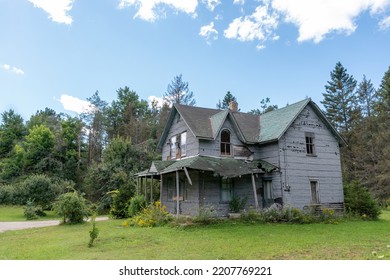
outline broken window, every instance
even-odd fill
[[[226,129],[221,132],[221,146],[220,148],[222,157],[223,156],[227,156],[231,155],[231,135],[229,130]]]
[[[314,133],[307,133],[305,134],[306,144],[306,149],[307,155],[315,155],[315,142]]]
[[[270,178],[263,178],[263,204],[264,208],[266,208],[270,206],[274,203],[273,196],[273,188],[272,179]]]
[[[176,159],[177,147],[177,138],[178,137],[174,136],[171,138],[170,145],[171,155],[171,159]]]
[[[187,156],[186,155],[186,147],[187,149],[186,142],[186,132],[185,132],[180,135],[180,149],[181,157]]]

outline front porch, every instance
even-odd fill
[[[277,167],[261,160],[257,161],[247,162],[231,158],[217,158],[201,156],[197,156],[176,161],[159,161],[153,162],[150,169],[137,174],[139,184],[137,188],[137,193],[145,195],[152,204],[153,200],[153,185],[158,179],[160,188],[160,200],[162,204],[166,206],[169,212],[176,215],[186,215],[195,216],[199,214],[199,210],[203,208],[212,208],[217,216],[226,216],[229,212],[229,203],[233,196],[246,197],[247,201],[245,208],[261,209],[266,206],[267,201],[263,199],[266,189],[264,178],[270,179],[270,174],[277,170]]]

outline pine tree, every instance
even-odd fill
[[[357,96],[359,104],[359,105],[364,116],[371,117],[372,113],[373,105],[376,99],[376,93],[373,85],[371,81],[372,80],[367,80],[365,74],[361,83],[360,82],[356,91]]]
[[[183,82],[182,78],[182,74],[178,75],[180,76],[175,76],[174,78],[168,86],[167,91],[163,96],[164,100],[165,101],[169,104],[173,104],[174,103],[192,106],[196,106],[196,101],[194,97],[193,92],[190,91],[188,86],[188,82]]]
[[[378,97],[378,99],[375,105],[375,110],[376,108],[377,113],[388,116],[390,113],[390,66],[387,71],[385,73],[383,77],[377,93]]]
[[[229,108],[229,106],[230,102],[234,101],[238,102],[237,101],[236,97],[232,95],[230,91],[228,91],[225,96],[223,100],[221,101],[220,99],[216,105],[217,109],[221,109],[224,110]]]
[[[357,101],[357,97],[354,91],[357,83],[353,76],[348,74],[347,71],[339,61],[336,65],[334,70],[330,73],[331,79],[325,87],[327,93],[323,93],[324,99],[321,103],[323,104],[326,110],[325,114],[329,120],[339,132],[348,135],[354,123],[358,118]]]

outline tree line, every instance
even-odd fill
[[[32,198],[39,202],[39,195],[34,196],[31,192],[37,185],[45,186],[46,201],[41,206],[48,207],[47,201],[70,189],[83,193],[88,200],[97,203],[100,211],[112,210],[114,201],[120,217],[121,203],[126,203],[135,193],[134,174],[149,167],[151,161],[161,159],[161,155],[156,150],[156,145],[165,125],[173,103],[177,103],[195,106],[196,102],[193,92],[189,90],[188,82],[183,81],[181,74],[172,80],[163,96],[165,103],[160,107],[156,100],[149,103],[128,87],[120,88],[116,91],[116,99],[109,103],[101,98],[97,90],[88,100],[91,104],[89,110],[77,116],[58,113],[49,108],[38,111],[26,121],[12,109],[1,113],[0,136],[0,203],[25,204],[27,200]],[[390,143],[387,139],[390,133],[390,68],[385,74],[379,88],[375,90],[370,80],[365,77],[359,84],[346,70],[341,63],[337,63],[325,88],[323,104],[326,115],[333,125],[348,142],[348,146],[342,147],[342,165],[345,182],[357,181],[367,187],[378,200],[385,201],[390,197],[389,185],[390,181]],[[268,97],[261,100],[258,108],[247,113],[262,114],[277,108]],[[229,90],[216,104],[217,109],[226,109],[231,101],[238,100]]]

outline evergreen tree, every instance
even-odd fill
[[[338,131],[344,134],[345,136],[349,134],[351,128],[358,117],[357,102],[357,98],[354,91],[357,83],[353,76],[348,74],[347,71],[339,61],[336,65],[334,70],[330,73],[331,79],[325,87],[327,93],[323,93],[324,99],[321,103],[325,106],[325,113],[328,119]]]
[[[216,105],[217,109],[219,109],[224,110],[229,108],[229,106],[230,102],[235,101],[237,102],[237,98],[236,97],[232,95],[230,91],[228,91],[225,96],[223,100],[221,101],[220,99]]]
[[[378,99],[378,100],[375,105],[375,110],[376,108],[377,113],[384,115],[388,117],[390,113],[390,66],[387,71],[385,73],[383,77],[377,93]]]
[[[367,80],[365,75],[364,74],[362,82],[358,85],[356,92],[359,103],[363,116],[371,117],[373,106],[375,102],[376,98],[376,95],[374,87],[371,81],[372,80]]]
[[[193,92],[189,90],[188,83],[189,82],[184,82],[182,79],[182,74],[178,75],[180,76],[175,76],[174,78],[168,86],[167,91],[163,96],[164,100],[165,101],[169,104],[173,104],[174,103],[192,106],[196,106],[196,101],[194,97]]]
[[[20,115],[15,113],[12,109],[1,114],[2,122],[0,126],[0,158],[7,157],[9,156],[14,147],[17,142],[22,140],[26,133],[26,129],[24,124],[23,119]]]

